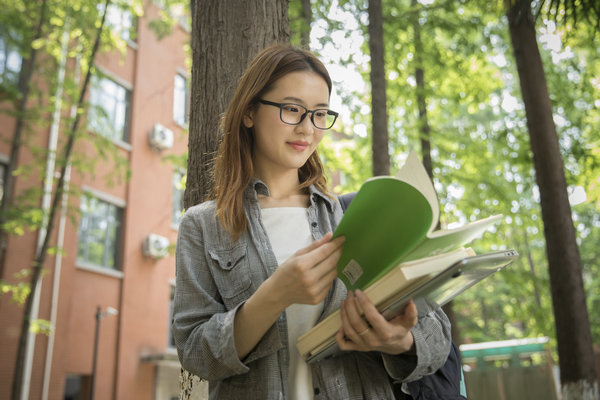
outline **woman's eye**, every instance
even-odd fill
[[[326,117],[327,113],[327,110],[316,110],[315,112],[315,116],[321,118],[322,118]]]
[[[299,112],[299,108],[297,106],[291,105],[285,105],[283,107],[286,112],[295,112],[293,113]]]

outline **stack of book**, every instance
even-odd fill
[[[415,153],[411,153],[403,167],[395,177],[388,176],[371,178],[364,183],[356,194],[332,237],[345,236],[344,250],[338,263],[338,276],[350,290],[361,289],[388,320],[399,314],[409,300],[423,299],[432,306],[441,306],[463,291],[495,272],[510,264],[518,254],[512,249],[476,256],[472,249],[463,247],[480,236],[500,221],[502,216],[498,215],[472,222],[458,228],[436,230],[439,219],[439,205],[435,191],[427,173]],[[299,338],[296,345],[300,353],[309,363],[334,355],[339,351],[334,338],[342,323],[339,310],[329,316]]]

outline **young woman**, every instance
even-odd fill
[[[223,138],[214,166],[214,199],[188,209],[179,227],[173,331],[180,361],[185,369],[209,382],[210,399],[393,399],[391,381],[412,381],[437,370],[447,358],[450,348],[450,329],[448,320],[439,308],[418,315],[414,303],[408,305],[403,314],[387,322],[362,292],[347,292],[342,282],[336,279],[336,264],[343,247],[343,238],[331,239],[331,233],[343,215],[337,197],[328,194],[317,147],[326,131],[333,126],[338,114],[328,108],[332,82],[323,64],[309,52],[285,45],[274,45],[261,52],[252,62],[244,74],[222,121]],[[341,350],[339,356],[309,365],[299,355],[295,345],[298,337],[340,306],[343,324],[335,339]],[[368,323],[359,317],[361,309],[365,313]]]

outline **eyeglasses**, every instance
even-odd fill
[[[339,114],[337,112],[327,109],[320,109],[310,110],[301,105],[292,103],[279,103],[268,101],[263,99],[259,99],[258,102],[267,105],[278,107],[280,110],[280,118],[282,122],[291,125],[299,125],[309,113],[311,114],[310,119],[314,126],[319,129],[324,130],[330,129],[334,124]]]

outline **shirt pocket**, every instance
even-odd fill
[[[247,253],[247,244],[240,244],[228,249],[221,249],[209,250],[209,254],[213,261],[212,265],[213,277],[221,295],[225,300],[230,300],[240,295],[251,286],[251,276]]]

